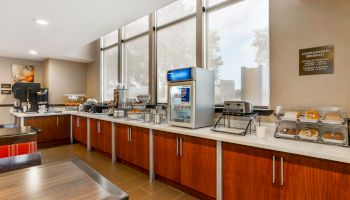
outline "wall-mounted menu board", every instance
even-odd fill
[[[314,47],[316,48],[300,49],[299,52],[299,75],[306,75],[327,74],[333,74],[334,72],[334,46],[330,45],[331,46]]]

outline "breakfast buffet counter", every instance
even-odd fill
[[[215,132],[210,130],[211,127],[195,129],[191,129],[171,126],[164,123],[159,125],[135,120],[129,120],[122,118],[117,119],[106,115],[99,114],[81,113],[83,112],[66,111],[54,113],[42,114],[37,114],[33,113],[31,114],[12,112],[11,110],[11,114],[21,119],[28,117],[37,117],[61,115],[72,115],[111,122],[145,128],[152,130],[156,130],[191,136],[229,143],[244,145],[248,146],[294,154],[329,160],[346,163],[350,163],[350,148],[326,145],[322,144],[310,143],[300,141],[296,141],[274,138],[275,125],[272,123],[267,123],[262,125],[267,127],[267,136],[263,139],[258,138],[253,134],[248,134],[245,136],[241,136],[224,133]]]

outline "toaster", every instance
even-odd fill
[[[228,114],[248,114],[253,113],[253,106],[252,102],[246,101],[226,101],[225,100],[224,105],[223,113]]]

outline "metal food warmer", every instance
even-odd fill
[[[348,114],[344,108],[327,106],[317,107],[288,107],[276,106],[276,118],[275,137],[280,138],[326,144],[349,147],[349,137]]]

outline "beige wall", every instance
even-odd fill
[[[64,94],[86,94],[86,70],[87,64],[83,63],[53,59],[49,59],[46,64],[44,70],[47,76],[47,85],[49,89],[50,93],[50,104],[64,104]]]
[[[42,83],[42,79],[43,79],[42,75],[43,67],[43,62],[32,61],[28,60],[18,59],[12,58],[0,57],[0,83],[7,83],[12,84],[12,64],[30,65],[35,66],[35,76],[34,81],[38,83]],[[11,95],[1,95],[0,93],[0,104],[13,104],[14,100]]]
[[[87,85],[86,83],[87,97],[90,98],[94,98],[100,100],[101,100],[100,95],[100,44],[99,46],[100,41],[98,40],[97,40],[93,42],[93,43],[95,51],[94,52],[94,57],[95,61],[87,64]]]
[[[271,56],[270,61],[271,107],[278,105],[328,105],[345,106],[350,112],[350,8],[350,0],[270,0],[270,46]],[[298,49],[320,46],[324,45],[335,45],[334,74],[326,75],[299,76],[298,71]]]
[[[43,62],[32,61],[28,60],[11,58],[1,57],[0,58],[0,83],[11,83],[12,85],[12,64],[30,65],[35,66],[35,82],[42,83],[42,78]],[[0,124],[3,124],[12,123],[12,118],[10,114],[9,113],[9,107],[0,107]],[[12,96],[13,95],[0,95],[0,104],[13,104],[14,100]]]

